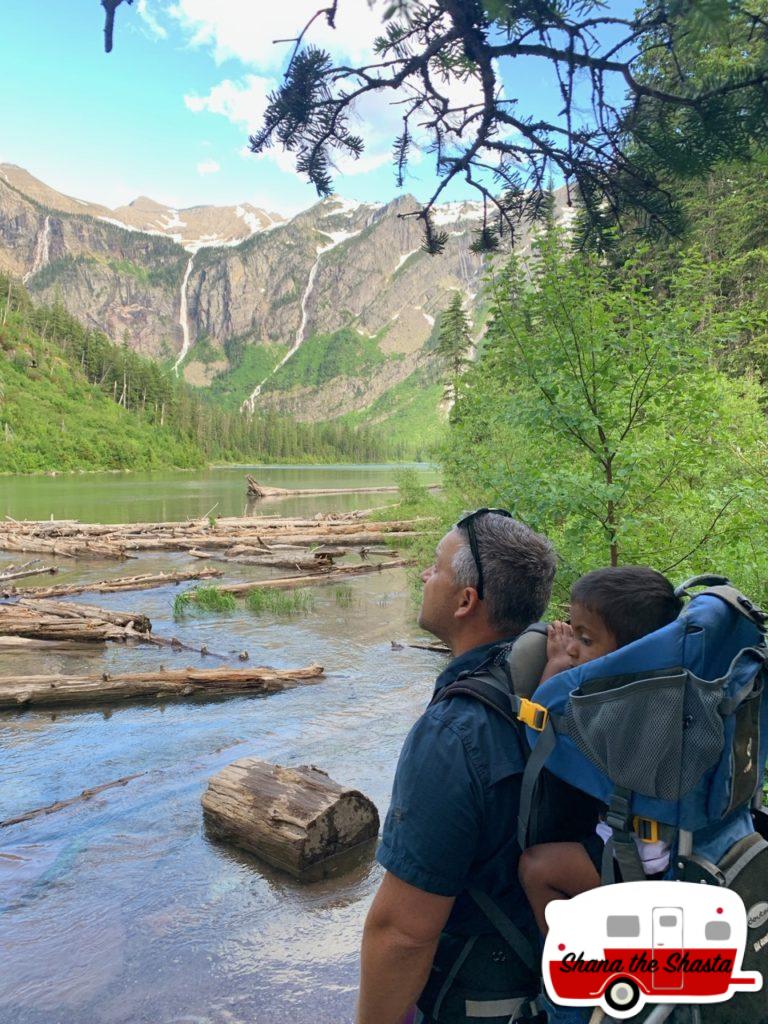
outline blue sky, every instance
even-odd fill
[[[298,177],[285,153],[258,158],[246,152],[248,132],[256,126],[269,89],[278,81],[289,46],[273,46],[272,39],[294,35],[318,6],[316,0],[138,0],[117,10],[115,48],[109,56],[103,50],[103,12],[97,0],[3,0],[3,30],[0,46],[4,101],[0,110],[0,160],[19,164],[58,190],[115,208],[143,194],[174,206],[250,203],[287,214],[316,202],[315,190]],[[369,144],[362,160],[342,164],[335,186],[340,195],[363,201],[385,201],[397,194],[389,155],[398,120],[397,110],[376,98],[360,111],[359,130]],[[345,60],[364,59],[378,25],[381,3],[372,10],[366,0],[342,0],[336,33],[319,24],[311,38]],[[507,95],[519,97],[521,110],[536,116],[551,116],[559,107],[555,83],[538,63],[502,67]],[[405,190],[425,199],[435,186],[429,156],[415,164]],[[465,198],[470,194],[457,185],[445,199]],[[632,4],[615,2],[609,6],[630,11]]]

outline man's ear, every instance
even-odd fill
[[[477,591],[474,587],[464,587],[459,596],[460,598],[459,604],[454,613],[454,617],[459,618],[464,618],[473,615],[479,610],[480,602]]]

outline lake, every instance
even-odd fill
[[[428,700],[441,656],[391,644],[420,638],[405,572],[396,570],[352,579],[347,587],[315,587],[313,610],[289,620],[249,612],[172,616],[176,587],[78,598],[104,607],[144,611],[159,634],[207,646],[236,662],[235,652],[248,649],[251,663],[287,667],[318,661],[327,669],[324,681],[267,698],[236,698],[215,703],[152,703],[71,710],[0,713],[0,820],[78,794],[82,790],[141,771],[140,778],[64,810],[0,830],[0,1019],[6,1024],[334,1024],[352,1019],[357,979],[357,954],[362,924],[381,872],[369,858],[341,876],[305,885],[205,836],[199,800],[211,775],[231,761],[250,754],[286,765],[315,764],[343,784],[363,790],[385,815],[396,759],[408,729]],[[21,518],[78,518],[84,521],[147,521],[244,512],[246,468],[229,468],[201,472],[0,478],[0,514]],[[0,656],[0,674],[121,671],[201,664],[196,654],[114,644],[85,654],[19,654]],[[289,487],[381,486],[393,482],[396,470],[390,466],[249,468],[264,484]],[[186,566],[188,555],[151,553],[127,564],[93,561],[64,567],[59,581],[90,579]],[[276,499],[263,503],[263,514],[300,514],[385,504],[398,496],[363,494]],[[269,574],[253,567],[227,566],[227,580]],[[437,480],[436,471],[422,465],[416,469],[426,484]],[[31,557],[0,554],[0,566]]]

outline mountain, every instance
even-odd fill
[[[211,400],[230,408],[274,410],[308,422],[341,418],[358,421],[399,423],[402,432],[424,419],[418,405],[429,404],[436,429],[441,369],[432,353],[441,314],[458,289],[473,313],[476,333],[481,331],[484,260],[470,249],[482,217],[482,205],[471,202],[446,204],[436,209],[434,221],[449,236],[444,254],[433,258],[422,251],[423,236],[415,199],[405,195],[385,204],[362,204],[331,196],[289,220],[248,205],[174,210],[143,196],[116,211],[62,195],[12,164],[0,164],[0,269],[21,277],[36,300],[51,303],[57,300],[81,320],[141,353],[178,367],[190,384],[206,390]],[[557,216],[570,214],[562,195],[556,196]],[[518,246],[528,245],[531,233],[521,227]]]

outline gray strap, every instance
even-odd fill
[[[718,709],[721,715],[726,716],[733,714],[741,705],[756,689],[762,674],[759,668],[753,677],[746,683],[739,690],[733,697],[724,699],[718,704]],[[755,654],[760,661],[765,665],[766,657],[764,653],[755,648],[745,648],[736,657],[729,668],[727,676],[732,672],[736,663],[744,655],[748,653]]]
[[[601,884],[611,884],[615,881],[613,867],[614,860],[618,863],[623,882],[642,881],[646,878],[641,859],[631,829],[631,791],[623,787],[616,787],[610,801],[605,820],[612,830],[612,836],[605,844],[601,868]]]
[[[478,936],[475,935],[470,937],[464,945],[455,960],[438,994],[433,1008],[430,1015],[437,1020],[444,999],[451,987],[460,969],[474,946]]]
[[[539,971],[539,959],[538,954],[529,940],[519,928],[507,917],[487,894],[477,889],[469,889],[468,893],[488,919],[505,940],[510,947],[529,970],[535,973]]]
[[[675,1006],[667,1004],[663,1004],[656,1007],[645,1020],[645,1024],[662,1024],[669,1019],[675,1010]]]
[[[733,849],[719,862],[718,866],[724,876],[726,886],[730,887],[733,882],[755,857],[768,848],[768,842],[759,835],[754,833],[735,845]]]
[[[732,586],[727,584],[713,586],[702,592],[704,594],[710,594],[718,597],[739,613],[749,619],[761,632],[765,631],[766,614],[763,610]]]
[[[511,1020],[516,1020],[527,1001],[526,997],[517,997],[513,998],[488,1000],[465,1000],[465,1015],[470,1018],[494,1018],[508,1015]]]
[[[535,746],[528,757],[521,784],[518,821],[518,841],[521,851],[526,849],[528,842],[528,831],[533,801],[539,776],[546,762],[556,743],[556,733],[550,717],[544,729],[540,734]]]

